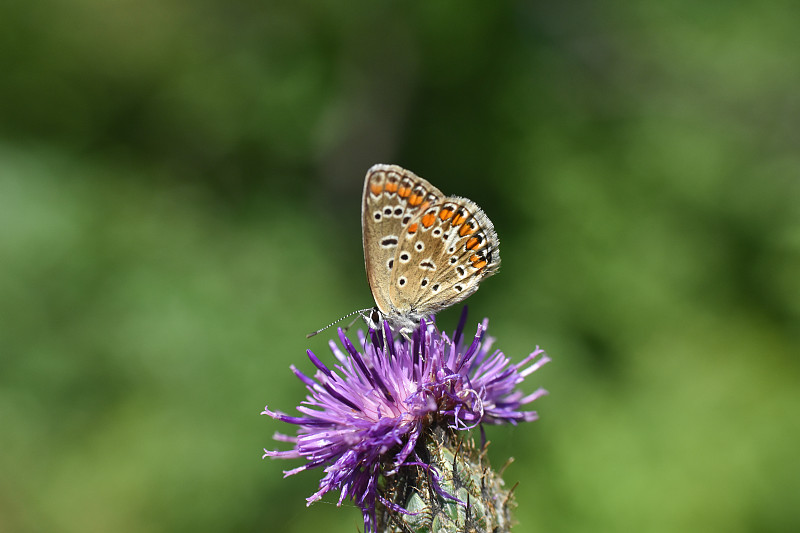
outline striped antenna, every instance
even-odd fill
[[[345,319],[357,314],[363,317],[365,312],[372,311],[372,307],[367,309],[364,309],[355,311],[341,317],[335,321],[320,329],[314,332],[307,334],[306,338],[310,338],[322,332]],[[356,322],[357,318],[356,318],[345,327],[343,331],[346,331]]]

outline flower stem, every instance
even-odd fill
[[[506,490],[502,479],[488,464],[484,449],[479,451],[469,435],[440,426],[433,426],[425,434],[417,447],[420,463],[402,468],[394,475],[386,477],[381,492],[383,496],[391,504],[380,503],[376,506],[377,522],[377,532],[384,533],[459,533],[466,531],[501,533],[511,531],[511,510],[515,505],[513,499],[513,489]],[[406,509],[410,514],[404,513],[396,507]]]

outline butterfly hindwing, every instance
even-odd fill
[[[475,203],[461,197],[446,197],[417,216],[409,228],[416,232],[407,231],[405,240],[408,244],[402,248],[417,252],[410,263],[409,274],[410,288],[416,289],[410,306],[421,314],[432,314],[463,300],[476,291],[482,279],[494,273],[499,266],[499,241],[491,221]],[[392,276],[406,275],[403,269],[398,269]],[[416,221],[418,228],[412,228]]]

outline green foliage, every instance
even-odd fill
[[[542,420],[515,428],[488,428],[493,463],[516,457],[503,479],[516,489],[515,531],[798,531],[800,368],[800,200],[798,8],[791,2],[514,3],[510,2],[220,2],[46,0],[0,4],[0,450],[0,530],[14,532],[355,531],[362,521],[358,509],[337,509],[334,500],[304,508],[320,476],[310,472],[282,480],[282,462],[259,460],[279,425],[257,414],[265,405],[290,412],[305,392],[287,366],[311,372],[304,349],[327,354],[324,335],[306,342],[304,334],[369,303],[358,226],[363,172],[375,162],[400,163],[448,192],[475,199],[493,220],[502,242],[503,268],[469,300],[473,318],[489,316],[503,352],[521,358],[540,343],[555,360],[534,376],[552,395],[536,404]],[[444,312],[439,323],[452,328],[454,314]]]

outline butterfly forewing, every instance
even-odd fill
[[[443,196],[441,192],[425,180],[411,172],[395,165],[374,165],[367,173],[364,186],[362,210],[362,231],[366,270],[369,284],[378,308],[384,315],[394,315],[404,312],[393,305],[398,287],[392,278],[398,262],[398,251],[403,236],[417,213],[436,203]]]

